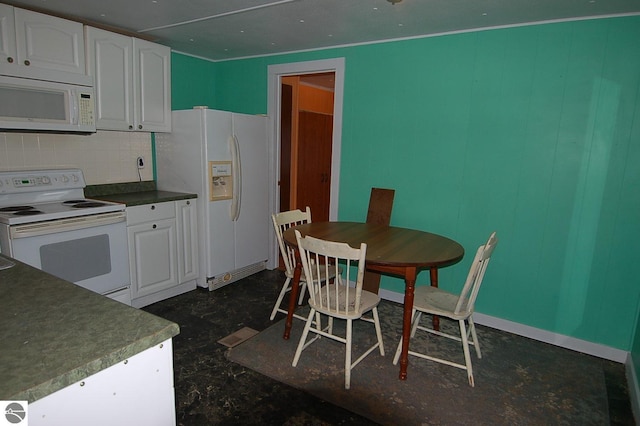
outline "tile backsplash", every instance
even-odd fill
[[[0,171],[72,167],[82,169],[87,185],[153,180],[152,151],[151,133],[137,132],[100,131],[89,135],[72,134],[0,132]],[[144,157],[145,167],[139,171],[136,164],[137,157]]]

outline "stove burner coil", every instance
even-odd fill
[[[32,206],[10,206],[6,207],[0,208],[0,212],[12,212],[25,211],[34,209],[34,207]]]
[[[30,210],[22,210],[16,211],[12,214],[19,216],[27,216],[40,214],[44,213],[42,211],[33,209],[28,209]]]
[[[69,200],[63,201],[63,204],[68,205],[69,205],[73,208],[89,208],[100,207],[105,205],[105,203],[97,201],[90,200],[84,199],[77,199],[73,200]]]
[[[71,207],[74,208],[91,208],[104,206],[105,204],[101,202],[88,201],[84,201],[72,205]]]

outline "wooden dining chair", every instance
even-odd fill
[[[375,294],[362,289],[367,244],[361,243],[359,248],[353,248],[345,243],[322,240],[310,236],[302,237],[299,231],[295,230],[296,237],[310,295],[309,300],[310,310],[291,365],[296,367],[303,350],[322,336],[345,344],[345,389],[350,389],[351,371],[356,365],[377,348],[384,357],[384,347],[377,307],[381,298]],[[377,337],[377,341],[352,363],[352,322],[359,319],[374,324]],[[333,325],[333,319],[346,320],[346,336],[336,334]],[[334,282],[324,284],[318,277],[336,275]],[[328,316],[329,327],[321,329],[321,315]],[[315,333],[314,337],[307,342],[308,333]],[[372,311],[372,318],[367,318],[362,315]],[[344,276],[339,275],[342,268]],[[355,280],[355,286],[349,285]]]
[[[287,309],[281,307],[283,299],[287,292],[290,292],[292,287],[291,282],[293,278],[294,270],[296,264],[295,249],[284,242],[283,233],[291,227],[311,222],[311,211],[307,206],[304,212],[298,209],[289,211],[272,214],[272,220],[275,232],[285,269],[285,274],[286,278],[272,310],[270,317],[272,321],[278,312],[287,314]],[[302,270],[299,286],[300,290],[298,304],[302,304],[305,295],[306,285],[306,276]],[[294,313],[295,318],[306,320],[306,318]],[[322,281],[326,280],[328,276],[323,276]],[[331,279],[336,275],[332,275],[328,277]]]
[[[389,226],[393,205],[395,190],[392,189],[378,188],[373,187],[371,191],[367,214],[366,223],[376,224]],[[365,271],[363,289],[378,294],[381,275],[371,271]]]
[[[469,383],[473,388],[474,384],[472,365],[469,349],[469,344],[474,345],[477,357],[481,359],[481,352],[473,320],[474,306],[485,272],[498,241],[494,231],[486,243],[479,247],[472,263],[466,280],[460,294],[456,295],[429,285],[416,286],[412,311],[411,340],[415,336],[417,329],[436,335],[461,342],[464,354],[465,364],[456,363],[449,360],[422,353],[409,349],[408,354],[466,370]],[[460,336],[449,334],[419,325],[421,317],[423,313],[445,317],[458,321]],[[397,364],[401,352],[402,342],[401,338],[392,364]],[[466,326],[468,322],[468,331]]]

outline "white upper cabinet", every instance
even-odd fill
[[[14,14],[14,7],[0,3],[0,70],[4,70],[9,68],[15,64],[17,60],[15,23]]]
[[[134,51],[134,70],[138,70],[134,73],[135,83],[135,102],[139,129],[150,131],[171,132],[171,81],[170,48],[144,40],[133,39]]]
[[[134,130],[133,73],[133,41],[130,37],[90,27],[86,27],[87,44],[88,74],[94,77],[94,86],[96,97],[96,125],[98,129],[115,130]]]
[[[8,75],[49,79],[59,81],[66,81],[69,74],[86,76],[85,53],[83,24],[35,12],[12,7],[5,4],[0,4],[0,73]]]
[[[170,48],[154,43],[91,27],[86,27],[88,67],[86,72],[95,78],[96,104],[96,125],[98,129],[113,130],[126,130],[156,132],[171,132],[170,53]]]

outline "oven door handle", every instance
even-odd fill
[[[82,229],[113,224],[126,221],[126,212],[113,212],[94,215],[84,216],[55,220],[18,225],[11,226],[10,229],[11,238],[15,239],[31,237]]]

